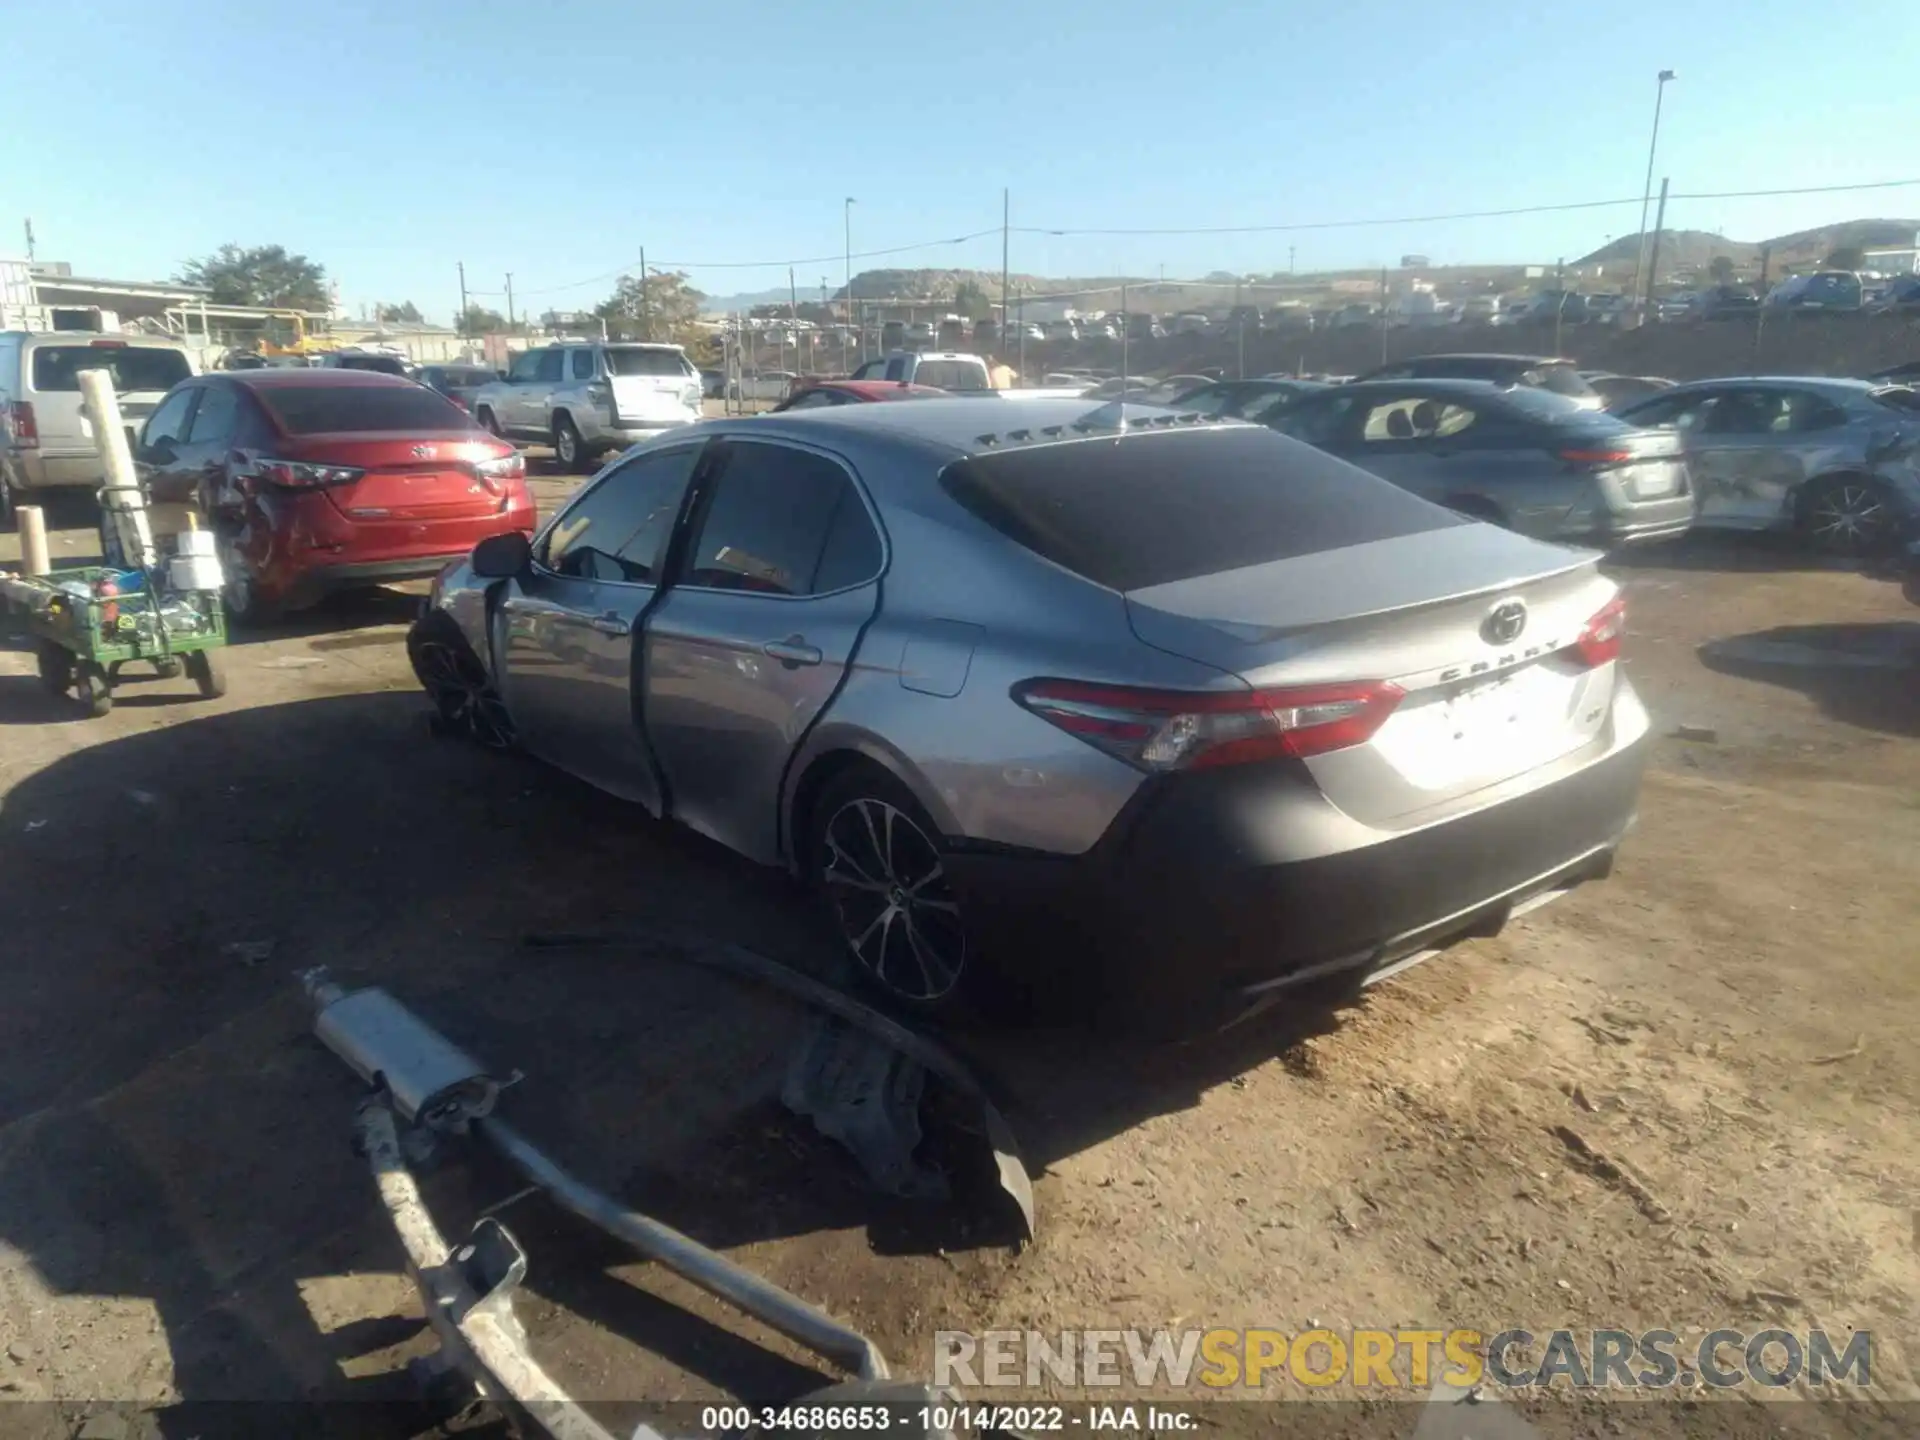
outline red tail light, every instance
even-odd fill
[[[1405,693],[1392,683],[1375,681],[1229,692],[1160,691],[1046,679],[1025,682],[1012,692],[1016,702],[1047,721],[1130,764],[1152,771],[1191,770],[1283,757],[1302,758],[1363,744],[1376,733]]]
[[[257,480],[285,489],[311,489],[351,484],[359,480],[365,472],[357,468],[278,459],[262,458],[254,462],[252,473]]]
[[[1586,665],[1594,667],[1616,660],[1622,651],[1626,610],[1624,597],[1616,596],[1587,622],[1574,646]]]
[[[1572,465],[1603,466],[1627,463],[1634,458],[1634,453],[1627,449],[1562,449],[1556,452],[1559,459]]]
[[[25,449],[38,448],[40,442],[37,427],[37,422],[33,407],[29,402],[11,402],[8,412],[8,421],[13,443],[18,448]]]

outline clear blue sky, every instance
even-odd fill
[[[158,278],[224,242],[284,244],[325,264],[347,303],[413,300],[431,317],[451,317],[462,259],[473,291],[498,291],[505,271],[532,308],[591,306],[646,246],[649,263],[683,264],[710,295],[785,285],[785,264],[728,270],[709,263],[810,257],[795,270],[803,295],[841,279],[842,199],[852,195],[855,252],[993,229],[993,236],[862,264],[999,266],[1001,188],[1011,188],[1014,224],[1056,228],[1224,226],[1336,221],[1638,197],[1658,69],[1671,68],[1657,167],[1682,191],[1727,191],[1920,178],[1914,62],[1920,55],[1920,7],[1907,0],[1610,3],[1571,7],[1520,0],[1200,5],[1163,0],[982,0],[940,7],[911,0],[739,0],[726,6],[657,0],[327,0],[98,0],[82,5],[10,0],[0,141],[0,254],[22,250],[21,217],[33,217],[42,258],[70,260],[81,274]],[[1583,212],[1274,234],[1154,237],[1013,235],[1013,269],[1042,275],[1284,269],[1291,243],[1301,269],[1389,262],[1410,251],[1442,261],[1554,260],[1637,228],[1638,204]],[[1752,238],[1857,215],[1920,215],[1920,186],[1876,192],[1674,204],[1667,224]]]

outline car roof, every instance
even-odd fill
[[[1411,364],[1416,365],[1434,361],[1457,362],[1494,362],[1532,367],[1544,365],[1572,365],[1577,363],[1568,358],[1494,352],[1438,352],[1409,358],[1382,368]]]
[[[840,434],[871,436],[908,444],[941,463],[1016,445],[1059,443],[1083,438],[1071,428],[1085,423],[1104,427],[1122,417],[1143,425],[1170,425],[1177,412],[1166,407],[1129,402],[1075,398],[1016,400],[998,396],[949,395],[937,403],[856,405],[777,412],[735,420],[707,422],[719,433],[742,440],[782,432],[792,439],[824,444]]]
[[[286,388],[296,386],[315,387],[415,386],[415,382],[405,377],[379,371],[342,368],[294,367],[271,367],[267,368],[223,372],[200,379],[219,379],[255,389]]]
[[[1678,391],[1683,392],[1732,387],[1770,389],[1791,389],[1824,391],[1851,396],[1865,395],[1885,387],[1883,382],[1844,377],[1775,375],[1771,376],[1726,376],[1680,383],[1661,392],[1662,397],[1669,397]]]
[[[876,400],[902,399],[921,397],[945,396],[951,392],[934,387],[901,381],[832,379],[814,382],[806,388],[845,392]]]
[[[185,343],[168,337],[139,334],[126,335],[88,331],[0,331],[0,338],[23,343],[98,346],[102,348],[136,347],[174,350],[184,353],[189,349]]]
[[[1353,392],[1378,394],[1387,391],[1404,391],[1411,387],[1441,395],[1453,394],[1482,396],[1507,393],[1512,387],[1488,380],[1459,377],[1428,377],[1415,376],[1398,379],[1369,379],[1364,377],[1339,385],[1323,386],[1323,393],[1342,395]]]

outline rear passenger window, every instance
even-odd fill
[[[239,394],[231,385],[214,384],[203,387],[200,404],[193,417],[188,435],[188,443],[199,444],[222,442],[231,438],[236,428],[239,411]]]
[[[534,377],[540,382],[555,382],[564,378],[563,368],[565,359],[565,352],[555,349],[541,352]]]
[[[686,560],[682,583],[699,587],[795,597],[817,594],[870,580],[879,570],[880,547],[869,517],[845,472],[836,463],[802,450],[763,442],[732,441]]]
[[[594,353],[587,349],[577,349],[571,352],[571,374],[573,379],[593,379],[595,371]]]

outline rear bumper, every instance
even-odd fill
[[[598,421],[581,437],[590,445],[605,448],[622,448],[648,440],[669,430],[678,428],[700,418],[698,414],[690,412],[684,417],[676,419],[669,418],[642,420],[623,418],[617,425]]]
[[[97,450],[29,450],[8,451],[9,469],[22,490],[97,488],[104,483],[104,463]]]
[[[1584,752],[1492,790],[1481,804],[1409,830],[1369,827],[1334,807],[1297,762],[1199,773],[1144,784],[1099,844],[1081,858],[960,851],[948,863],[977,939],[992,963],[1016,974],[1064,962],[1090,1002],[1114,998],[1171,1012],[1214,1009],[1313,974],[1375,970],[1414,952],[1499,928],[1513,909],[1535,895],[1605,874],[1618,844],[1634,820],[1649,735],[1646,713],[1623,679],[1609,736]]]

